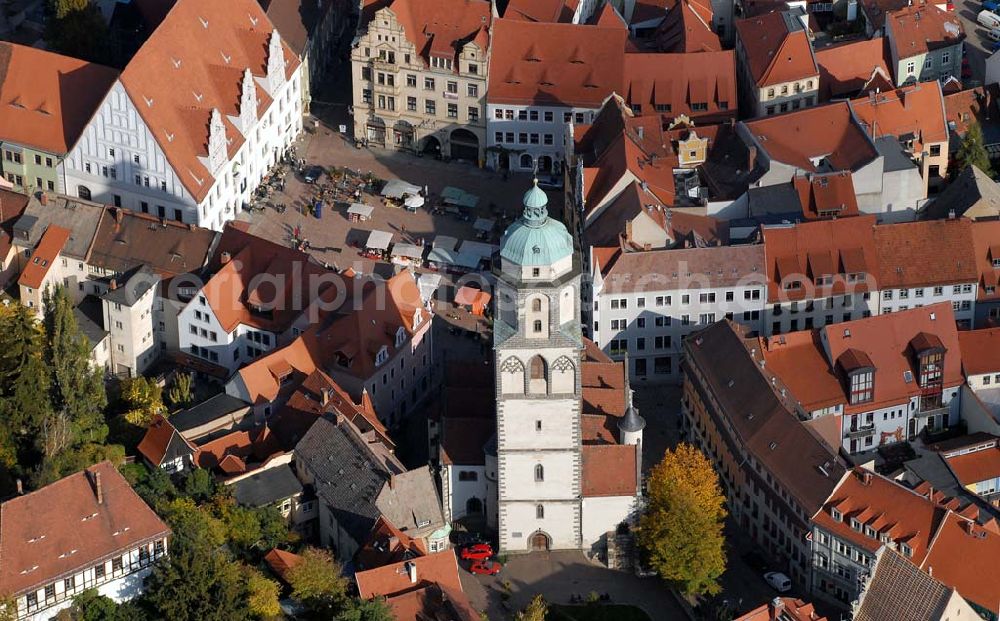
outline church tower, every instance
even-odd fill
[[[513,553],[544,549],[575,549],[581,547],[581,356],[583,348],[580,319],[580,270],[570,234],[562,223],[547,216],[547,195],[536,184],[523,195],[524,213],[506,231],[501,241],[500,266],[494,270],[497,277],[497,311],[494,326],[494,343],[497,389],[497,435],[499,540],[501,550]]]

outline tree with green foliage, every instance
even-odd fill
[[[176,487],[168,474],[162,468],[150,468],[141,462],[123,466],[121,470],[123,475],[132,487],[144,501],[158,512],[162,512],[161,507],[175,498],[178,494]]]
[[[667,452],[662,460],[650,473],[647,484],[647,506],[640,520],[637,541],[652,567],[664,579],[687,595],[719,593],[718,579],[725,570],[726,560],[724,548],[723,525],[726,512],[718,478],[708,459],[696,447],[683,443],[675,449]]]
[[[175,407],[188,407],[193,400],[193,376],[189,373],[176,373],[167,394],[167,398],[171,405]]]
[[[300,601],[312,614],[328,618],[345,604],[347,588],[347,580],[341,574],[341,568],[328,551],[310,547],[301,553],[302,560],[286,572],[286,580],[292,588],[292,597]]]
[[[978,122],[973,122],[968,127],[965,135],[962,139],[957,153],[954,159],[955,168],[952,173],[956,175],[968,166],[975,166],[989,175],[991,171],[991,163],[985,145],[982,129]]]
[[[192,547],[199,548],[217,549],[227,542],[227,525],[221,520],[216,517],[207,509],[197,506],[191,498],[180,497],[161,504],[157,511],[171,527],[173,531],[172,550]]]
[[[121,384],[121,397],[126,409],[124,417],[130,424],[146,428],[157,414],[163,414],[165,409],[162,400],[162,388],[153,380],[140,376],[126,379]]]
[[[70,448],[50,458],[45,458],[32,475],[32,484],[36,489],[49,484],[68,475],[79,471],[99,462],[107,460],[118,466],[125,461],[125,449],[121,445],[111,444],[86,443],[76,447]]]
[[[93,62],[108,64],[110,60],[109,50],[106,44],[109,36],[109,28],[97,6],[88,0],[47,0],[47,13],[45,39],[51,49],[65,55]]]
[[[241,566],[230,559],[226,551],[210,544],[206,539],[195,545],[171,545],[171,555],[156,564],[149,579],[145,600],[155,612],[154,618],[176,621],[248,621],[252,616],[247,600],[248,590]],[[176,529],[174,542],[178,542]]]
[[[21,305],[12,305],[0,313],[0,419],[5,427],[13,431],[14,436],[26,437],[37,432],[52,413],[49,397],[50,387],[50,378],[43,355],[44,336],[32,311]]]
[[[392,610],[385,601],[379,598],[371,600],[366,600],[355,598],[351,598],[333,620],[338,621],[394,621],[395,616]]]
[[[518,612],[515,618],[516,621],[545,621],[548,611],[548,606],[541,594],[535,596],[527,606],[522,611]]]
[[[183,492],[197,502],[204,502],[210,499],[216,494],[217,488],[215,480],[210,471],[203,468],[192,468],[183,481]]]
[[[90,347],[86,337],[81,331],[74,314],[74,306],[65,287],[60,285],[51,291],[47,289],[43,296],[44,301],[45,359],[51,371],[51,402],[53,410],[67,414],[75,441],[103,443],[108,435],[103,412],[108,403],[101,371],[91,366]]]
[[[60,611],[55,617],[55,621],[140,621],[145,617],[133,602],[127,602],[120,604],[105,596],[99,595],[97,589],[88,589],[73,598],[71,606]]]
[[[269,579],[259,570],[244,566],[244,570],[248,593],[247,602],[250,612],[257,617],[263,619],[269,619],[279,616],[281,612],[279,601],[280,593],[280,586],[276,581]]]

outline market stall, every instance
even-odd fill
[[[421,190],[420,187],[398,179],[394,179],[387,181],[381,192],[381,196],[396,200],[401,200],[405,197],[419,195]]]
[[[393,245],[391,253],[392,263],[399,265],[408,266],[412,264],[420,265],[421,264],[424,251],[423,247],[407,243],[397,243]]]
[[[372,258],[382,258],[387,253],[392,240],[392,233],[373,229],[370,233],[367,241],[365,245],[365,254]]]
[[[482,316],[491,298],[489,294],[479,289],[468,286],[463,286],[457,291],[454,301],[455,305],[463,308],[478,316]]]
[[[433,248],[427,256],[427,263],[429,268],[436,270],[440,270],[449,271],[457,273],[464,273],[479,269],[480,258],[477,254],[459,252],[442,248]]]
[[[413,195],[407,197],[404,202],[404,207],[409,211],[414,212],[425,204],[425,200],[423,196],[417,195]]]
[[[478,205],[479,197],[458,188],[452,186],[448,186],[443,189],[441,194],[442,200],[446,205],[452,205],[464,209],[473,209]]]
[[[351,222],[362,222],[371,219],[374,210],[373,206],[360,203],[352,203],[347,211],[348,217]]]

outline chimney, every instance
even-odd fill
[[[390,551],[395,549],[400,543],[399,538],[395,536],[391,536],[388,542],[388,546]]]
[[[325,407],[329,403],[331,396],[331,389],[324,387],[321,391],[321,405]]]
[[[418,578],[416,565],[412,561],[405,563],[404,567],[408,573],[411,584],[416,584]]]
[[[390,476],[388,480],[388,485],[390,489],[395,489],[395,474],[390,474]]]
[[[956,213],[954,209],[949,209],[948,214],[948,219],[951,220],[955,219],[956,215]]]
[[[119,287],[118,286],[117,280],[113,278],[113,279],[110,280],[109,287],[110,290],[115,290]]]
[[[18,478],[16,481],[16,491],[18,496],[23,495],[24,491],[23,490],[23,484],[22,479]]]
[[[122,208],[118,207],[114,209],[114,218],[117,223],[122,223],[124,219],[124,212]]]
[[[99,471],[90,471],[90,477],[98,505],[103,505],[103,490]]]
[[[639,126],[636,131],[640,140],[644,138],[644,128],[643,126]]]
[[[231,259],[231,254],[227,251],[222,251],[221,256],[221,264],[224,265],[229,263]]]
[[[48,198],[46,193],[45,192],[41,192],[38,197],[39,203],[43,206],[47,205],[48,203]]]
[[[778,619],[784,609],[784,600],[780,597],[776,597],[772,599],[769,605],[769,615],[770,619]]]
[[[757,150],[756,146],[751,145],[748,149],[748,173],[754,169],[757,156]]]

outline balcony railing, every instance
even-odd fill
[[[869,424],[859,425],[853,428],[848,429],[847,433],[847,437],[851,438],[868,436],[875,432],[875,427],[874,423],[867,423]]]
[[[918,410],[915,414],[915,418],[926,418],[931,416],[942,415],[947,420],[950,414],[950,408],[946,406],[934,408],[924,409]]]

